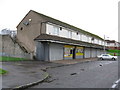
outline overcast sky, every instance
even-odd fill
[[[0,0],[0,30],[7,28],[12,30],[16,30],[16,27],[18,24],[30,10],[34,10],[38,12],[54,18],[62,21],[75,26],[82,29],[97,35],[103,38],[105,34],[106,38],[107,39],[114,40],[118,41],[118,1],[120,1],[120,0]],[[108,37],[110,38],[107,38]]]

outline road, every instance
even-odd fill
[[[60,67],[48,69],[47,71],[51,76],[48,81],[42,83],[32,87],[30,88],[111,88],[114,83],[114,82],[118,80],[118,61],[110,61],[104,60],[106,61],[96,61],[80,63],[72,65]]]

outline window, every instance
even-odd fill
[[[78,35],[78,31],[76,34]]]
[[[46,24],[46,33],[49,34],[53,34],[54,30],[53,32],[53,26],[49,24]]]
[[[72,31],[68,31],[68,37],[71,38],[72,38]]]
[[[94,39],[94,43],[97,44],[98,40],[96,39]]]
[[[64,58],[72,58],[73,56],[73,50],[76,48],[74,46],[66,45],[64,47]]]
[[[99,40],[99,45],[101,45],[101,40]]]
[[[60,30],[62,30],[62,27],[60,27]]]
[[[21,27],[20,30],[23,30],[23,27]]]
[[[59,28],[55,26],[54,26],[53,30],[54,28],[53,33],[55,35],[59,35]]]
[[[88,42],[91,43],[91,39],[92,37],[87,38],[89,39]]]
[[[90,36],[86,35],[86,42],[89,42],[89,37]]]
[[[85,42],[87,41],[87,36],[83,34],[82,35],[82,41],[86,41]]]
[[[105,56],[110,56],[108,55],[102,55]]]

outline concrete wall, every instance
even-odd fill
[[[2,48],[2,52],[1,51],[0,53],[3,53],[0,55],[3,56],[16,57],[23,58],[30,59],[30,54],[29,54],[25,52],[24,51],[19,45],[19,44],[14,41],[9,35],[1,35],[3,36],[0,35],[1,38],[2,36],[2,41],[1,39],[2,45],[1,44]]]
[[[63,60],[63,45],[61,44],[50,43],[50,47],[48,48],[50,48],[49,52],[50,56],[49,54],[50,61],[57,60]]]
[[[2,38],[2,50],[3,48],[2,52],[4,52],[4,53],[13,55],[15,51],[14,49],[15,45],[13,41],[10,37],[11,36],[5,35],[3,35]]]

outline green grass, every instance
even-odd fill
[[[4,56],[0,56],[0,61],[21,61],[25,60],[25,58],[21,58],[11,57]]]
[[[120,55],[120,50],[108,50],[108,52],[113,53],[119,53]]]
[[[107,50],[107,51],[109,54],[114,56],[115,53],[116,56],[120,56],[120,50]]]
[[[114,53],[108,53],[113,56],[114,56]],[[116,53],[116,56],[120,56],[120,54]]]
[[[0,68],[0,75],[7,73],[7,71]]]

